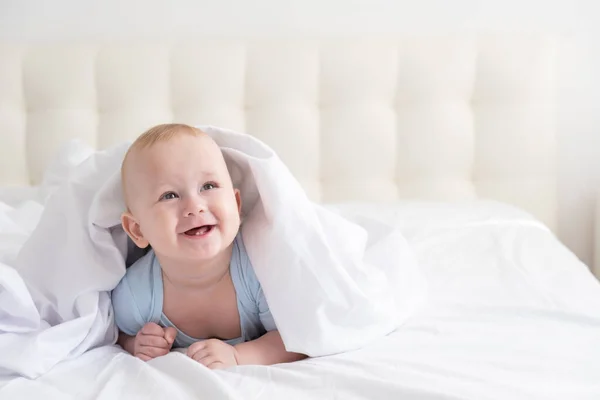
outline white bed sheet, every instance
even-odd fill
[[[422,400],[467,399],[600,399],[600,285],[583,265],[544,227],[519,210],[492,202],[475,202],[459,205],[412,203],[390,206],[349,205],[334,207],[353,219],[366,214],[399,224],[415,251],[430,284],[430,302],[409,322],[394,333],[356,352],[270,367],[246,366],[224,371],[210,371],[177,352],[147,363],[134,359],[115,346],[95,349],[76,360],[59,365],[36,381],[18,378],[0,383],[0,398],[82,399],[87,398],[112,399],[206,398],[215,399],[355,399],[396,398]],[[27,219],[27,213],[13,211],[11,215]],[[12,232],[16,238],[23,238],[23,232]]]
[[[22,203],[26,201],[33,201],[40,202],[40,190],[39,186],[11,185],[0,185],[0,202],[13,207],[17,207]]]

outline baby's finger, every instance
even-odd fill
[[[177,330],[173,327],[168,327],[164,329],[164,337],[170,346],[171,345],[174,343],[177,334]]]
[[[155,323],[147,323],[142,327],[141,332],[142,334],[146,335],[150,335],[164,337],[164,331],[162,327]]]
[[[196,361],[200,362],[205,358],[211,355],[211,353],[208,349],[202,348],[190,356],[190,357]]]
[[[204,341],[198,341],[189,346],[186,352],[186,353],[188,356],[193,358],[193,355],[203,348],[205,348],[206,342]]]
[[[149,335],[140,335],[138,339],[141,346],[146,346],[162,348],[170,348],[170,346],[165,338],[157,336]]]
[[[206,367],[213,370],[216,369],[222,369],[226,366],[225,365],[223,362],[219,361],[216,361],[214,362],[205,366],[208,366]]]
[[[168,349],[149,346],[140,346],[138,350],[138,354],[143,354],[152,358],[160,357],[169,353]]]
[[[216,357],[212,355],[209,355],[200,359],[196,360],[197,361],[202,364],[206,366],[208,366],[216,362],[220,362],[220,360]]]

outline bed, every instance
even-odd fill
[[[85,43],[52,45],[0,44],[0,194],[3,200],[0,223],[2,260],[14,257],[35,226],[48,195],[67,170],[88,155],[73,139],[99,150],[132,138],[153,124],[170,121],[216,125],[244,131],[269,144],[279,154],[311,198],[351,220],[367,216],[396,225],[407,239],[430,286],[426,304],[395,332],[357,351],[268,367],[250,366],[211,372],[176,352],[145,364],[112,345],[97,348],[33,377],[0,374],[0,398],[99,399],[165,398],[256,399],[440,399],[600,399],[600,285],[585,266],[557,239],[556,100],[558,47],[555,38],[533,35],[485,35],[454,37],[242,40],[209,38],[180,42]]]

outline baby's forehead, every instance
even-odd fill
[[[151,176],[159,174],[165,176],[186,171],[193,171],[196,167],[204,173],[217,175],[228,170],[221,149],[212,139],[204,140],[206,138],[189,136],[195,143],[191,144],[189,140],[169,140],[138,148],[132,148],[123,165],[125,171],[133,174]]]

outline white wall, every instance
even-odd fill
[[[592,211],[595,194],[600,185],[600,150],[600,28],[594,24],[600,19],[600,1],[588,0],[352,0],[211,0],[177,0],[168,2],[155,0],[99,1],[69,0],[0,0],[0,40],[42,41],[153,37],[159,38],[201,34],[262,36],[276,33],[287,36],[315,35],[430,33],[488,31],[519,31],[552,32],[569,36],[573,43],[572,53],[564,58],[564,68],[577,67],[575,79],[564,83],[561,92],[560,145],[560,237],[586,264],[592,261]]]

